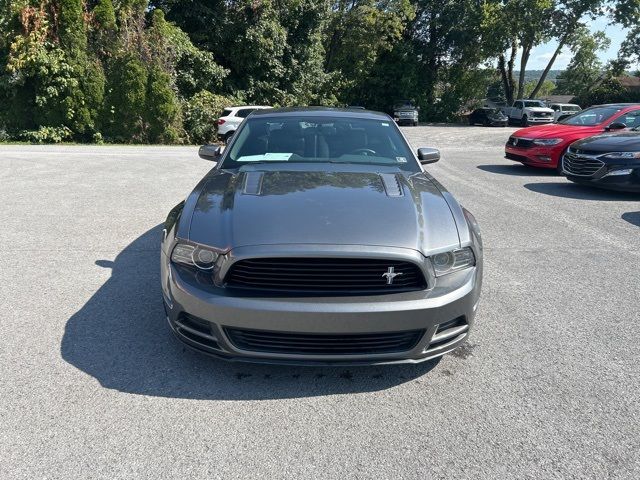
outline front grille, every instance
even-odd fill
[[[551,118],[552,116],[552,114],[548,112],[533,112],[533,117],[542,118]]]
[[[507,142],[507,145],[519,148],[529,148],[534,145],[533,144],[533,140],[531,139],[522,138],[513,136],[510,136]]]
[[[378,333],[344,334],[287,333],[269,331],[240,329],[226,327],[225,332],[232,344],[239,349],[249,351],[267,353],[310,355],[363,355],[393,353],[408,351],[415,347],[424,334],[424,330],[418,330]]]
[[[232,265],[225,279],[225,285],[232,288],[285,293],[299,293],[319,295],[358,295],[394,293],[421,290],[427,287],[422,272],[418,266],[410,262],[378,259],[328,258],[256,258],[240,260]]]
[[[527,162],[529,160],[526,156],[515,154],[508,152],[505,153],[505,158],[512,160],[523,162]]]
[[[563,168],[565,172],[571,175],[582,176],[591,176],[598,172],[605,164],[601,161],[592,157],[587,157],[566,153],[563,158]]]

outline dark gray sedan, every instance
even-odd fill
[[[161,259],[162,290],[168,322],[178,339],[197,350],[223,358],[257,362],[319,364],[372,364],[425,361],[453,350],[467,339],[479,300],[482,277],[482,244],[476,220],[421,166],[439,160],[439,151],[423,147],[414,154],[392,118],[385,114],[357,109],[306,108],[256,111],[244,121],[226,148],[202,147],[200,156],[217,161],[215,166],[186,199],[171,211],[165,225]]]

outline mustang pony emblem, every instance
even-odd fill
[[[387,279],[387,285],[392,285],[395,277],[404,274],[401,272],[396,272],[394,271],[394,267],[389,267],[387,272],[381,275]]]

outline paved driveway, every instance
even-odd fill
[[[169,209],[183,198],[211,166],[190,147],[0,147],[0,297],[2,304],[0,363],[0,478],[422,478],[638,478],[640,474],[640,360],[637,348],[640,319],[640,196],[588,190],[547,172],[525,168],[502,159],[502,145],[512,128],[421,127],[404,129],[413,145],[441,147],[443,161],[428,168],[479,218],[486,247],[486,278],[476,326],[468,345],[438,362],[423,365],[362,368],[311,368],[256,366],[224,363],[187,351],[171,337],[163,319],[158,283],[159,227]]]

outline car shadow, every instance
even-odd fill
[[[555,169],[548,169],[531,167],[526,165],[519,164],[503,165],[496,164],[494,165],[480,165],[476,168],[487,172],[499,174],[517,176],[556,176],[558,175]]]
[[[259,365],[225,362],[187,349],[174,338],[166,322],[161,301],[159,281],[159,247],[162,226],[158,225],[139,237],[119,253],[115,261],[97,260],[96,265],[111,269],[111,276],[89,300],[67,322],[61,345],[61,355],[65,361],[98,380],[103,387],[129,393],[173,398],[239,400],[307,397],[383,390],[418,378],[429,372],[438,364],[438,360],[416,365],[394,365],[375,367],[304,367]]]
[[[577,184],[568,182],[536,183],[525,184],[524,187],[531,191],[552,196],[560,197],[583,200],[608,201],[636,201],[640,200],[640,194],[629,192],[623,192],[607,190]]]
[[[633,225],[640,227],[640,211],[636,211],[638,212],[627,212],[622,215],[621,218],[626,221],[632,224]]]

